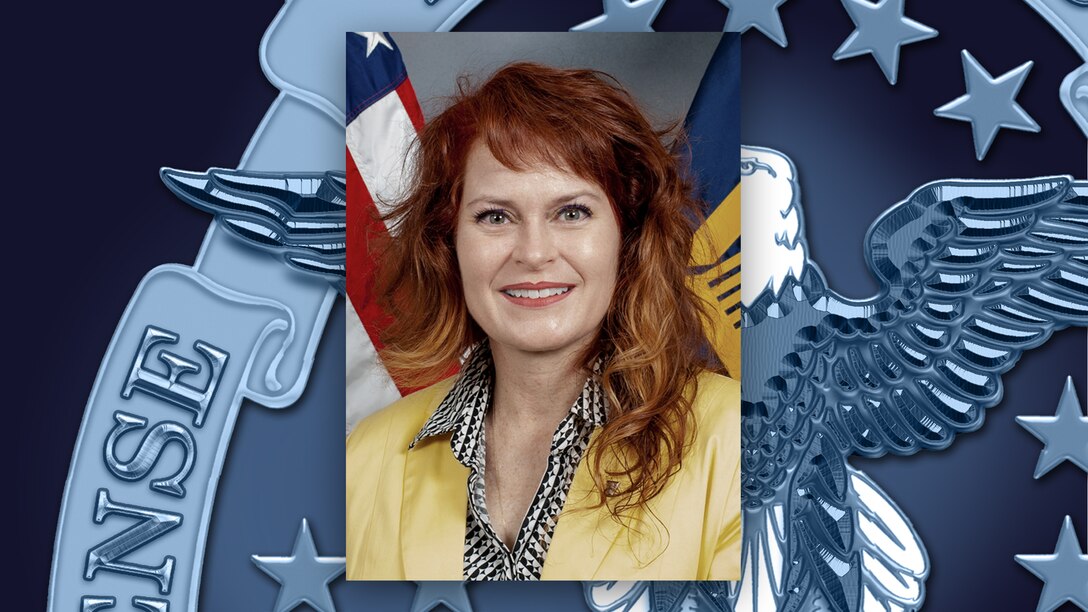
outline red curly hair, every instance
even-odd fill
[[[607,502],[602,467],[610,456],[621,463],[606,474],[627,476],[631,486],[611,494],[610,510],[615,517],[646,504],[678,469],[695,432],[691,408],[701,370],[721,370],[702,332],[709,319],[708,306],[694,291],[690,265],[694,232],[702,220],[701,207],[693,200],[682,162],[670,152],[679,139],[663,142],[673,130],[655,130],[632,98],[612,77],[594,70],[557,68],[525,62],[507,65],[478,87],[463,77],[447,109],[426,124],[410,154],[415,167],[410,189],[386,217],[396,237],[378,247],[382,264],[375,290],[385,309],[398,315],[382,336],[381,360],[395,379],[412,386],[432,383],[454,368],[466,350],[486,337],[467,311],[453,244],[467,154],[474,143],[483,142],[499,162],[516,171],[540,163],[560,168],[600,185],[610,198],[620,224],[622,242],[616,290],[597,337],[580,358],[587,372],[598,355],[603,357],[602,385],[609,404],[609,421],[597,437],[589,456],[601,506]]]

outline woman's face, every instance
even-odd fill
[[[540,164],[518,172],[499,163],[484,144],[477,142],[470,150],[466,163],[461,208],[457,219],[455,245],[468,311],[492,341],[525,352],[545,352],[582,347],[594,337],[609,307],[616,284],[621,237],[618,222],[608,198],[600,186],[558,168]]]

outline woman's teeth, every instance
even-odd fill
[[[565,287],[561,288],[553,288],[537,290],[516,289],[506,290],[502,290],[506,294],[516,298],[520,298],[537,299],[549,297],[565,293],[569,291],[571,287]]]

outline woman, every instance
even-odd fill
[[[706,305],[694,293],[688,266],[699,209],[675,159],[628,94],[605,74],[520,63],[505,67],[476,89],[462,81],[459,96],[424,128],[414,153],[415,173],[409,194],[389,215],[397,237],[384,247],[378,294],[398,317],[383,339],[382,362],[398,380],[419,384],[442,378],[465,357],[459,374],[408,396],[362,421],[349,437],[347,453],[348,579],[738,579],[740,558],[739,384],[713,371],[703,333]]]

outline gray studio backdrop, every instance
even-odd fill
[[[620,81],[636,98],[656,124],[684,118],[721,33],[393,33],[393,38],[399,47],[411,81],[423,108],[425,119],[441,112],[441,98],[455,93],[456,77],[463,74],[482,79],[509,62],[526,60],[564,67],[591,68],[607,72]]]
[[[526,60],[564,67],[590,68],[603,71],[613,76],[634,96],[655,126],[660,127],[684,118],[708,63],[721,37],[720,33],[393,33],[426,119],[442,112],[445,98],[455,93],[457,77],[467,75],[479,82],[507,63]],[[396,398],[395,389],[384,373],[372,372],[373,349],[365,334],[349,326],[347,341],[346,431],[350,431],[359,419],[383,407]]]

